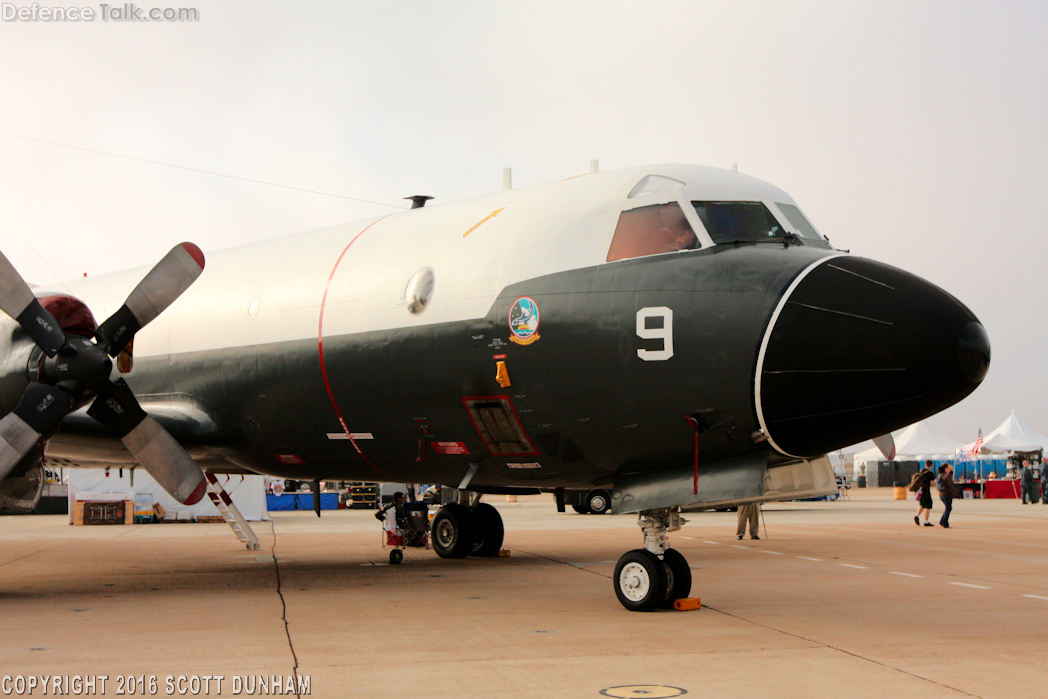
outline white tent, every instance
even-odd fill
[[[906,461],[930,459],[935,460],[952,459],[960,443],[942,435],[922,420],[893,435],[896,447],[895,461]],[[877,447],[854,454],[855,469],[865,464],[868,481],[875,486],[877,482],[877,461],[887,460]]]
[[[979,453],[983,454],[1000,453],[1012,451],[1029,452],[1040,450],[1048,451],[1048,439],[1036,432],[1031,428],[1020,421],[1013,410],[1009,417],[996,429],[984,436]],[[970,455],[975,446],[975,441],[963,446],[958,450]]]
[[[909,426],[894,436],[896,448],[896,460],[912,460],[917,456],[937,456],[952,457],[960,443],[944,436],[929,426],[926,422],[922,421]],[[854,458],[855,462],[886,460],[877,447],[857,453]]]
[[[161,503],[167,513],[191,512],[194,518],[200,516],[219,516],[219,512],[207,495],[195,505],[187,506],[175,500],[141,467],[135,470],[133,487],[131,483],[130,469],[124,469],[122,478],[117,468],[112,468],[107,477],[104,469],[86,468],[67,469],[68,480],[71,496],[77,491],[100,493],[117,493],[152,494],[154,503]],[[253,521],[269,520],[266,501],[264,476],[217,475],[217,479],[246,520]]]

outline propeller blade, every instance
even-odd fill
[[[872,440],[887,460],[894,460],[896,453],[896,447],[892,435],[888,433]]]
[[[67,392],[59,388],[39,383],[33,382],[28,386],[14,411],[0,420],[0,480],[6,477],[10,472],[38,441],[43,433],[52,429],[73,408],[73,399]]]
[[[206,482],[202,469],[164,428],[152,418],[147,415],[139,425],[121,440],[127,448],[146,469],[149,474],[174,498],[186,505],[193,505],[199,502],[206,491]]]
[[[87,413],[114,431],[134,457],[161,486],[175,499],[187,505],[193,505],[200,501],[206,490],[206,480],[201,468],[163,427],[145,413],[125,381],[121,379],[104,386]]]
[[[10,413],[0,421],[0,480],[6,477],[10,472],[29,451],[40,437],[40,433],[34,431],[14,413]]]
[[[0,309],[16,320],[42,350],[50,357],[54,357],[62,347],[65,341],[64,332],[51,314],[43,308],[25,281],[6,257],[0,251]]]
[[[95,336],[101,345],[105,346],[110,356],[116,356],[128,343],[136,332],[153,320],[181,295],[200,276],[205,264],[204,254],[194,243],[184,242],[176,246],[164,256],[133,290],[123,305],[96,330]]]

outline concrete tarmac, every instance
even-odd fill
[[[487,498],[503,515],[510,558],[442,560],[429,550],[408,549],[403,565],[391,566],[372,512],[272,513],[273,522],[256,524],[263,550],[247,552],[225,524],[168,524],[72,528],[61,516],[0,517],[0,677],[107,675],[106,696],[117,696],[116,675],[147,680],[132,696],[218,696],[215,679],[204,690],[201,677],[222,675],[221,696],[259,696],[258,677],[307,676],[311,697],[673,697],[985,697],[1048,696],[1048,506],[998,500],[956,500],[951,528],[914,526],[915,501],[892,501],[890,489],[852,490],[850,500],[765,505],[760,541],[735,539],[735,513],[696,513],[670,541],[690,560],[700,611],[627,613],[615,599],[611,579],[617,557],[643,543],[635,516],[557,514],[551,497]],[[189,677],[169,694],[166,678]]]

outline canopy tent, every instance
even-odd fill
[[[895,461],[920,461],[928,459],[935,461],[951,459],[960,443],[942,435],[922,420],[893,435],[896,446]],[[857,473],[861,466],[865,466],[867,482],[876,487],[879,481],[878,461],[888,461],[877,447],[854,454],[854,466]]]
[[[872,440],[863,440],[865,441],[837,450],[838,453],[846,457],[851,457],[858,453],[867,451],[873,448],[874,444]]]
[[[896,447],[896,460],[912,460],[918,456],[952,456],[961,443],[942,435],[924,421],[909,426],[894,436]],[[873,461],[887,460],[877,447],[857,453],[854,457],[854,463]]]
[[[1048,439],[1038,433],[1020,421],[1013,410],[1008,418],[997,428],[983,437],[982,443],[978,453],[982,454],[1001,453],[1010,451],[1027,452],[1042,450],[1048,451]],[[961,447],[958,451],[966,455],[972,455],[977,440]]]

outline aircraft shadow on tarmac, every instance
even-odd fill
[[[124,597],[193,593],[220,594],[224,591],[249,592],[272,592],[279,583],[283,590],[340,590],[351,591],[376,586],[415,585],[428,579],[467,580],[476,578],[482,569],[487,577],[504,568],[529,568],[566,564],[562,561],[543,557],[522,555],[514,558],[450,560],[438,558],[430,550],[413,554],[410,550],[400,566],[389,566],[385,552],[335,561],[281,560],[277,569],[270,554],[237,559],[211,567],[198,565],[187,571],[184,562],[174,560],[158,565],[98,574],[70,572],[46,579],[10,578],[0,585],[0,602],[73,597]]]

